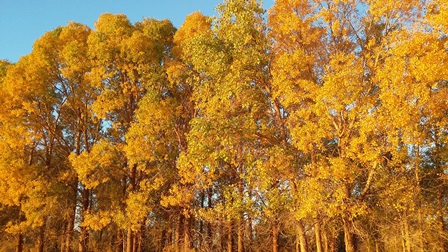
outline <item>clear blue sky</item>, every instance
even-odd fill
[[[180,26],[188,14],[195,11],[200,11],[206,15],[215,15],[215,6],[222,1],[218,0],[0,0],[0,59],[6,59],[12,62],[17,62],[20,56],[31,53],[33,42],[47,32],[57,27],[66,25],[69,21],[73,21],[85,24],[92,27],[96,19],[103,13],[124,13],[133,23],[141,20],[145,17],[150,17],[158,19],[170,19],[176,27]],[[265,9],[271,7],[274,0],[264,0]]]

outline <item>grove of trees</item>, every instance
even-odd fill
[[[279,0],[266,12],[260,0],[225,0],[216,8],[218,17],[208,17],[198,12],[190,14],[178,29],[168,20],[144,19],[133,24],[124,15],[102,14],[93,28],[74,22],[46,33],[34,43],[32,52],[15,63],[0,60],[0,251],[80,251],[173,252],[202,251],[254,252],[259,251],[333,252],[378,251],[448,251],[448,2],[444,0]]]

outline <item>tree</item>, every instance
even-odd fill
[[[139,107],[139,103],[147,93],[149,101],[156,92],[165,93],[164,86],[164,62],[169,58],[174,28],[169,20],[159,21],[152,19],[146,19],[134,25],[123,15],[103,14],[96,23],[94,31],[89,38],[89,51],[93,64],[91,78],[93,82],[100,90],[100,94],[92,106],[94,112],[108,123],[107,136],[113,146],[123,158],[121,164],[121,169],[125,175],[121,179],[122,194],[117,198],[119,209],[114,209],[116,217],[115,222],[120,229],[127,229],[126,251],[131,251],[138,245],[140,250],[143,245],[141,241],[137,242],[144,234],[144,229],[138,230],[144,225],[149,210],[148,203],[154,199],[147,199],[146,190],[153,190],[149,186],[152,175],[145,164],[139,162],[144,157],[138,157],[139,153],[135,153],[135,144],[139,144],[140,140],[135,138],[139,133],[139,124],[132,125],[136,120],[135,114]],[[92,173],[100,175],[108,175],[103,169],[109,168],[99,165]],[[123,247],[123,241],[118,241],[118,247]],[[109,181],[108,177],[103,179],[104,183]]]
[[[75,53],[82,58],[82,43],[86,44],[86,40],[89,29],[84,26],[72,23],[66,28],[59,28],[47,33],[35,43],[32,54],[22,58],[14,68],[9,71],[5,80],[5,94],[9,94],[9,114],[17,119],[18,127],[24,131],[21,138],[25,141],[22,147],[23,151],[17,151],[27,156],[15,157],[24,162],[23,171],[29,174],[28,180],[22,183],[31,187],[25,188],[26,192],[19,196],[23,199],[20,205],[23,216],[21,225],[23,230],[28,226],[32,229],[39,229],[36,244],[39,251],[43,251],[45,246],[45,234],[47,229],[51,228],[59,232],[61,220],[55,213],[60,209],[67,209],[71,204],[66,200],[70,190],[70,186],[65,179],[66,174],[70,174],[70,168],[65,161],[73,146],[68,137],[71,132],[65,116],[67,104],[76,102],[69,88],[81,84],[75,75],[83,76],[85,69],[76,69],[64,56],[69,57]],[[67,33],[76,36],[68,38]],[[67,40],[63,41],[64,33]],[[21,93],[20,97],[15,94]],[[76,191],[73,196],[76,198]]]
[[[257,134],[260,130],[267,99],[262,90],[265,73],[263,69],[266,63],[265,52],[266,48],[260,6],[255,1],[227,1],[218,7],[221,16],[216,21],[216,25],[212,33],[208,33],[193,39],[185,47],[194,70],[199,76],[193,86],[192,100],[194,101],[196,115],[190,122],[191,127],[188,137],[188,150],[179,160],[180,174],[184,184],[196,184],[197,191],[209,191],[219,199],[208,203],[214,207],[201,210],[202,218],[219,220],[227,228],[219,233],[226,232],[228,237],[221,236],[222,241],[226,241],[228,251],[233,250],[233,235],[235,229],[238,251],[244,250],[244,240],[245,218],[251,215],[251,204],[249,180],[254,168],[257,142]]]

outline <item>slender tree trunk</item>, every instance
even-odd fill
[[[300,244],[301,246],[299,239],[299,234],[296,234],[295,247],[295,252],[301,252],[300,249]]]
[[[437,187],[437,215],[438,229],[439,233],[438,236],[440,240],[439,243],[439,251],[448,251],[448,240],[446,237],[446,224],[444,220],[445,211],[444,210],[444,198],[445,194],[443,189],[446,184],[442,184]],[[434,134],[435,150],[435,170],[441,174],[444,174],[442,165],[443,155],[441,152],[443,147],[439,138],[438,134]],[[439,131],[438,126],[435,132]]]
[[[217,239],[219,239],[220,251],[225,251],[226,245],[227,239],[226,241],[227,235],[227,233],[225,229],[226,228],[222,222],[220,223],[219,223],[217,228],[219,229],[219,236],[217,236]]]
[[[239,252],[243,252],[244,248],[243,240],[244,238],[244,233],[243,216],[243,212],[241,212],[239,213],[239,217],[237,220],[237,251]],[[243,182],[241,178],[240,178],[238,182],[238,193],[240,200],[242,200],[244,196]],[[238,169],[240,174],[243,174],[243,169],[241,164]],[[241,149],[239,149],[239,152],[241,152]],[[241,154],[238,155],[241,156]]]
[[[88,246],[89,234],[87,229],[85,226],[81,226],[80,229],[79,248],[79,252],[87,252],[88,250]],[[81,215],[82,223],[85,214],[88,210],[90,203],[90,190],[84,188],[82,192],[82,217]]]
[[[300,252],[307,252],[307,240],[305,230],[302,221],[299,221],[298,226],[298,241],[297,243],[300,247]],[[298,248],[297,250],[299,251]]]
[[[335,231],[332,231],[331,242],[330,240],[329,251],[332,252],[336,252],[337,245],[338,247],[339,245],[338,238]]]
[[[131,228],[128,228],[127,234],[126,245],[126,252],[133,252],[133,232]]]
[[[205,235],[204,226],[205,226],[204,224],[205,222],[201,220],[199,220],[199,233],[200,235],[198,239],[198,243],[199,247],[202,247],[204,243],[204,239],[206,234]],[[205,206],[206,192],[207,191],[203,190],[200,195],[200,199],[201,204],[200,205],[200,209],[204,209]]]
[[[74,222],[74,214],[73,212],[73,216],[70,216],[68,221],[67,226],[64,243],[65,252],[71,252],[71,246],[73,234]]]
[[[22,233],[19,233],[17,236],[17,241],[16,252],[22,252],[23,250],[23,237]]]
[[[80,227],[80,231],[79,244],[78,248],[79,252],[87,252],[88,250],[88,241],[89,237],[88,236],[88,232],[86,228],[87,227]]]
[[[72,251],[71,247],[73,236],[74,225],[75,221],[76,207],[77,199],[77,195],[78,179],[76,178],[73,182],[72,186],[73,188],[73,199],[71,212],[69,214],[67,222],[67,226],[65,236],[65,238],[63,242],[64,243],[63,247],[65,248],[64,252],[70,252]]]
[[[420,206],[419,204],[418,215],[419,229],[418,233],[419,247],[420,252],[425,252],[425,246],[424,237],[423,232],[424,234],[424,224],[422,211]]]
[[[73,190],[73,195],[72,208],[70,213],[69,214],[67,222],[67,227],[65,241],[64,240],[65,245],[63,247],[65,248],[65,252],[71,252],[72,250],[71,246],[73,237],[73,233],[74,229],[75,219],[77,204],[77,200],[78,186],[79,180],[77,176],[76,177],[71,186]],[[82,131],[80,130],[79,129],[76,135],[76,143],[75,141],[76,146],[75,151],[76,155],[80,155],[81,151],[81,141]],[[79,120],[78,118],[78,122],[79,124]]]
[[[247,242],[246,251],[251,252],[253,248],[252,249],[253,243],[253,230],[252,223],[252,219],[249,215],[247,222]]]
[[[179,214],[178,221],[177,223],[175,237],[175,242],[174,246],[175,248],[175,252],[180,252],[180,245],[181,229],[183,221],[183,216],[180,212]]]
[[[355,252],[356,250],[354,235],[351,230],[351,224],[349,219],[346,215],[342,217],[344,234],[344,240],[346,252]],[[350,191],[349,186],[345,184],[344,187],[345,198],[348,199],[350,198]]]
[[[404,233],[405,249],[406,252],[411,252],[411,242],[409,230],[409,225],[407,220],[407,216],[405,216],[405,219],[403,224],[404,226],[404,230],[403,228]]]
[[[135,237],[134,239],[135,234],[132,230],[131,228],[128,228],[127,234],[126,245],[126,252],[134,252],[135,246]],[[136,165],[131,166],[133,167],[129,167],[130,171],[129,177],[129,181],[130,191],[133,192],[136,190],[136,178],[137,172]]]
[[[402,251],[405,252],[406,252],[406,242],[404,229],[403,227],[401,231],[402,233],[402,240],[401,238],[402,244]]]
[[[237,246],[237,251],[239,252],[243,252],[244,248],[243,237],[244,239],[244,227],[242,221],[242,217],[240,217],[237,222],[237,237],[238,241]]]
[[[227,251],[229,252],[233,252],[233,242],[232,235],[233,237],[232,222],[230,221],[228,222],[227,239]]]
[[[347,218],[343,218],[343,222],[344,238],[345,248],[346,252],[354,252],[356,251],[354,237],[351,231],[350,232],[351,228],[350,222]]]
[[[59,250],[60,252],[64,252],[65,250],[64,246],[65,244],[65,235],[67,226],[67,222],[64,222],[63,225],[64,230],[61,237],[59,239],[60,246]]]
[[[45,241],[45,230],[46,220],[44,220],[44,223],[39,229],[38,241],[37,242],[38,252],[42,252],[44,251]]]
[[[323,246],[323,250],[324,252],[328,252],[329,248],[328,232],[326,232],[325,228],[325,224],[323,230],[321,230],[321,234]]]
[[[172,234],[175,234],[175,226],[173,230],[173,228],[169,228],[167,231],[166,239],[166,243],[165,246],[169,245],[172,246],[173,244],[174,235]],[[171,224],[171,218],[169,223]]]
[[[190,231],[193,219],[191,215],[187,217],[186,216],[184,223],[183,228],[184,226],[184,251],[186,252],[190,250],[192,244],[191,243],[191,236]]]
[[[116,252],[123,252],[123,233],[122,228],[121,230],[118,226],[117,229],[117,237],[116,242],[115,246],[116,244],[115,250],[116,248]]]
[[[138,230],[137,232],[135,232],[133,233],[133,237],[132,244],[133,242],[132,248],[132,252],[137,252],[138,246],[138,240],[140,235]]]
[[[316,252],[322,252],[322,246],[321,235],[320,224],[319,220],[317,220],[314,226],[315,235],[316,245]]]
[[[167,240],[167,232],[165,228],[164,228],[161,233],[161,241],[159,245],[156,244],[158,248],[157,251],[158,252],[162,252],[165,246],[166,246]]]
[[[146,250],[144,242],[146,238],[146,225],[145,227],[146,218],[142,223],[140,229],[137,242],[137,247],[136,251],[138,252],[142,252],[146,251]]]
[[[274,252],[278,252],[279,244],[278,242],[279,234],[280,227],[278,222],[279,221],[275,220],[272,227],[272,251]]]
[[[445,234],[445,228],[446,228],[444,219],[443,210],[443,194],[442,189],[439,185],[438,190],[438,212],[437,210],[438,218],[437,216],[438,224],[438,229],[439,233],[438,236],[440,240],[440,247],[439,251],[448,251],[448,242],[446,238],[443,237],[447,234]]]
[[[135,231],[133,232],[132,245],[132,252],[137,252],[138,247],[138,243],[139,237],[140,236],[139,231]]]
[[[210,241],[210,247],[212,246],[214,237],[213,232],[212,224],[209,222],[207,222],[207,233],[208,241]],[[211,208],[213,207],[212,202],[212,188],[209,188],[207,193],[208,195],[208,208],[212,209]],[[219,233],[222,235],[222,232]]]

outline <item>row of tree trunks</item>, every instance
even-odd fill
[[[121,229],[117,229],[116,248],[115,252],[122,252],[125,247],[127,252],[139,252],[144,251],[145,230],[145,226],[143,223],[138,233],[131,230],[126,231],[126,242],[123,241],[123,233]],[[191,233],[192,224],[195,220],[191,217],[186,217],[179,213],[178,223],[176,229],[174,243],[174,247],[176,251],[189,251],[193,248]],[[321,252],[336,251],[335,240],[335,236],[328,243],[321,240],[327,240],[327,235],[322,233],[320,223],[316,222],[314,226],[316,250]],[[308,244],[305,229],[302,223],[298,221],[297,230],[296,252],[308,252]],[[272,251],[275,252],[279,251],[279,244],[280,224],[274,221],[272,228]],[[227,223],[227,251],[232,252],[234,248],[234,226],[231,221]],[[345,240],[346,251],[356,251],[354,237],[350,230],[350,226],[344,222],[343,231],[344,229],[344,240],[351,239],[346,235],[351,236],[353,247],[348,247]],[[409,240],[409,231],[405,221],[403,224],[403,251],[411,251],[411,246]],[[39,234],[36,246],[39,252],[44,251],[45,231],[45,224],[39,230]],[[80,231],[79,251],[88,251],[88,234],[86,229],[85,236]],[[237,251],[244,251],[243,240],[239,238],[244,236],[238,229],[237,232]],[[19,234],[17,240],[17,245],[16,252],[23,252],[23,235]],[[166,231],[162,236],[160,249],[163,250],[164,245],[168,245]],[[65,240],[62,244],[61,251],[71,251],[70,246]],[[375,250],[379,250],[379,244],[375,242]],[[208,232],[211,237],[212,228],[208,227]],[[242,225],[238,221],[237,226]],[[183,241],[179,238],[183,235]],[[183,244],[183,250],[181,250],[181,244]],[[64,237],[72,237],[72,235],[66,236]]]

